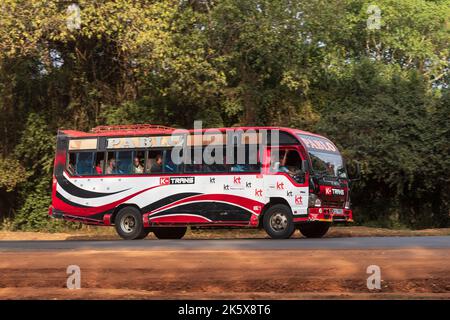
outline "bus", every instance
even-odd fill
[[[199,228],[263,228],[272,239],[289,239],[297,229],[306,237],[317,238],[324,236],[332,223],[353,222],[349,193],[349,179],[344,161],[337,147],[326,137],[297,129],[278,127],[240,127],[184,130],[157,125],[133,125],[98,126],[89,132],[69,130],[58,130],[52,187],[52,203],[48,210],[51,217],[98,226],[114,226],[119,236],[126,240],[143,239],[151,232],[159,239],[182,239],[188,227]]]

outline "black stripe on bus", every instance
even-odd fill
[[[79,204],[71,201],[66,198],[57,191],[56,193],[56,197],[65,203],[74,207],[83,208],[92,208],[92,207]]]
[[[82,189],[78,187],[73,184],[62,175],[61,175],[57,177],[57,180],[62,189],[68,193],[77,197],[82,198],[98,198],[112,195],[116,194],[121,193],[130,189],[130,188],[122,190],[115,192],[109,193],[95,192]]]
[[[227,203],[216,202],[212,201],[206,202],[197,202],[184,204],[173,208],[170,208],[149,216],[150,219],[156,217],[163,216],[171,214],[193,214],[202,216],[213,221],[249,221],[251,217],[252,213],[245,209],[239,206]]]
[[[141,207],[141,212],[144,213],[150,212],[164,206],[188,197],[199,195],[201,195],[201,193],[197,193],[191,192],[193,193],[182,193],[174,194],[170,196],[163,198],[148,205],[142,208]]]

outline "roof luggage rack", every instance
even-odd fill
[[[119,131],[131,131],[138,130],[159,131],[157,132],[165,131],[170,132],[177,129],[171,127],[159,125],[145,124],[135,124],[131,125],[121,125],[99,126],[95,127],[90,131],[93,133],[101,133]]]

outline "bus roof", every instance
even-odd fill
[[[59,130],[59,132],[73,138],[111,137],[132,136],[159,135],[169,135],[176,130],[184,130],[180,128],[173,128],[159,125],[139,124],[134,125],[124,125],[104,126],[100,126],[92,129],[91,132],[87,132],[72,130]],[[190,133],[204,132],[207,130],[217,130],[221,132],[232,129],[233,130],[278,130],[289,133],[295,136],[298,134],[304,134],[328,139],[326,137],[306,131],[286,127],[268,126],[242,126],[240,127],[212,128],[204,128],[200,130],[192,129],[186,130]]]

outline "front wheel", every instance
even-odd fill
[[[185,234],[187,230],[187,227],[153,227],[152,230],[155,236],[159,239],[182,239]]]
[[[274,239],[286,239],[291,237],[295,230],[295,228],[291,211],[289,207],[285,205],[281,204],[276,204],[269,208],[263,217],[263,226],[265,230],[270,237]]]
[[[323,222],[308,222],[298,225],[299,232],[300,231],[305,237],[310,238],[320,238],[324,236],[327,232],[329,230],[330,224],[331,223]]]
[[[116,231],[120,237],[126,240],[143,239],[148,235],[149,231],[145,229],[143,225],[142,216],[138,209],[134,207],[124,207],[118,212],[115,218],[115,225]]]

